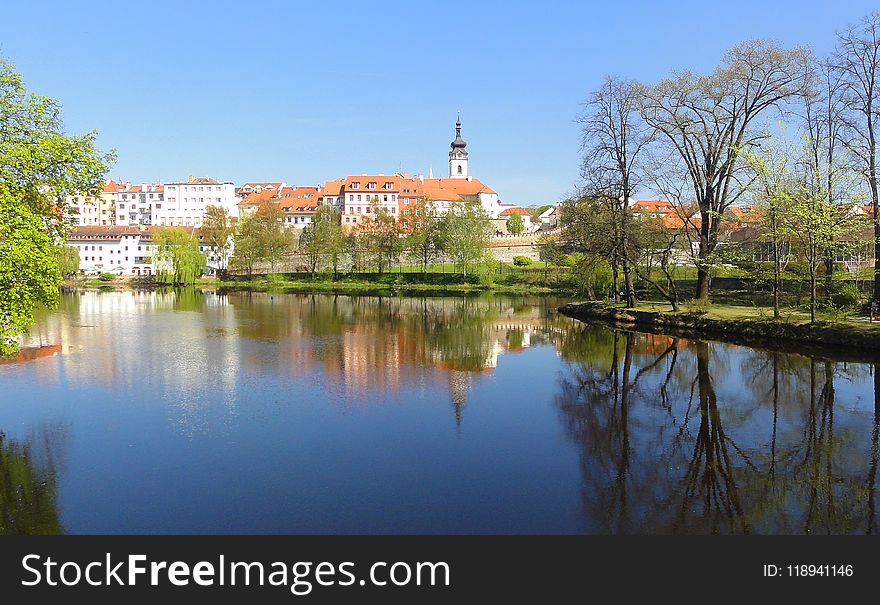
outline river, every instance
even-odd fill
[[[617,330],[562,317],[554,299],[497,297],[391,298],[171,290],[147,292],[79,292],[63,294],[60,310],[43,313],[18,357],[0,363],[0,533],[79,533],[456,534],[877,533],[878,385],[874,364]]]

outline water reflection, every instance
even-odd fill
[[[56,475],[60,462],[59,457],[64,445],[65,431],[57,426],[29,436],[22,442],[8,437],[0,431],[0,534],[57,534],[63,532],[57,507],[57,488]]]
[[[876,533],[880,382],[875,365],[617,330],[577,322],[554,313],[558,301],[534,297],[397,298],[157,290],[150,292],[82,292],[64,295],[60,311],[42,314],[21,356],[0,366],[0,445],[2,531],[7,532],[178,533]]]
[[[590,531],[609,533],[875,533],[878,419],[876,402],[869,416],[864,406],[854,405],[852,387],[872,379],[874,403],[877,399],[877,367],[813,359],[775,351],[763,351],[661,336],[621,332],[588,326],[568,336],[561,350],[572,363],[571,373],[562,377],[556,401],[570,438],[579,446],[583,481],[583,507]],[[848,392],[843,402],[839,400],[836,384],[842,383]]]

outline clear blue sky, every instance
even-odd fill
[[[116,148],[119,158],[110,175],[136,181],[175,180],[193,174],[235,181],[283,180],[291,184],[313,185],[345,174],[409,172],[445,176],[456,111],[461,109],[472,174],[495,188],[505,202],[527,204],[554,201],[571,191],[578,178],[578,129],[573,122],[585,97],[607,73],[653,82],[677,68],[712,69],[725,48],[748,37],[771,37],[787,44],[810,44],[821,54],[832,48],[834,31],[876,8],[876,0],[814,1],[735,2],[731,14],[714,2],[466,2],[179,2],[15,2],[3,6],[0,54],[19,68],[31,89],[60,100],[69,131],[98,130],[101,146]]]

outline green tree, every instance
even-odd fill
[[[299,238],[298,246],[300,253],[305,256],[310,272],[314,276],[317,270],[321,258],[325,256],[329,258],[335,277],[338,272],[339,261],[344,250],[345,239],[337,210],[329,206],[321,206],[315,214],[311,223],[303,228]]]
[[[376,267],[379,273],[383,273],[385,269],[397,262],[403,249],[404,241],[401,237],[401,231],[397,219],[389,213],[388,209],[382,207],[375,201],[371,203],[369,217],[365,217],[361,225],[361,234],[370,264]]]
[[[165,227],[156,230],[153,235],[154,245],[154,261],[159,282],[184,285],[191,285],[204,273],[206,266],[206,256],[199,251],[199,240],[193,234],[181,228]]]
[[[99,187],[114,155],[100,153],[95,146],[95,132],[78,136],[65,134],[58,103],[52,99],[29,92],[21,76],[12,65],[0,58],[0,252],[0,346],[8,350],[16,347],[14,337],[32,326],[35,306],[39,304],[50,306],[57,304],[57,288],[62,278],[55,247],[65,241],[69,228],[64,200],[67,193],[93,190]]]
[[[783,272],[790,256],[791,246],[791,229],[786,227],[786,214],[791,201],[790,191],[794,181],[792,173],[792,155],[789,149],[771,144],[758,151],[744,150],[742,154],[745,162],[750,167],[754,177],[752,200],[756,209],[760,216],[760,233],[757,244],[767,246],[773,267],[772,290],[774,319],[780,319],[780,303],[779,298],[782,287]]]
[[[80,259],[79,250],[74,247],[66,245],[62,245],[57,247],[59,269],[63,277],[69,277],[77,274],[80,267]]]
[[[260,241],[259,249],[263,252],[263,260],[269,262],[271,273],[275,273],[277,264],[283,256],[292,252],[295,246],[295,234],[283,224],[284,214],[279,204],[264,200],[259,206],[255,215],[257,223],[257,235]]]
[[[54,236],[47,232],[45,218],[19,197],[10,193],[4,184],[0,183],[0,355],[10,355],[18,349],[17,335],[27,332],[33,322],[34,309],[40,304],[50,308],[57,306],[59,298],[58,286],[62,278]]]
[[[810,283],[810,311],[811,323],[816,321],[816,284],[820,266],[824,263],[824,259],[835,251],[853,244],[853,239],[866,225],[864,217],[853,214],[850,207],[834,203],[823,189],[812,182],[801,182],[787,193],[788,198],[785,210],[781,217],[781,232],[798,244],[799,251],[807,265]],[[843,185],[839,182],[831,182],[835,190]],[[818,179],[821,183],[825,179]]]
[[[403,211],[407,214],[401,217],[402,230],[407,233],[405,245],[411,257],[421,265],[423,273],[427,271],[428,265],[438,258],[443,251],[443,222],[431,200],[425,197]]]
[[[234,235],[234,252],[229,265],[238,270],[244,270],[249,279],[253,276],[255,266],[264,258],[265,253],[262,247],[262,242],[259,235],[260,225],[255,215],[250,215],[241,219],[237,224]]]
[[[508,232],[514,235],[520,235],[525,229],[525,225],[521,215],[517,213],[512,213],[509,217],[506,222],[506,227]]]
[[[453,261],[466,277],[470,265],[483,260],[486,256],[488,246],[491,221],[483,208],[476,202],[467,201],[455,203],[443,217],[442,234],[443,250]]]
[[[213,247],[219,259],[218,268],[225,271],[230,248],[230,239],[234,232],[232,221],[226,208],[214,205],[208,205],[205,210],[205,215],[200,232],[203,242]]]

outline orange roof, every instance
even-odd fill
[[[248,188],[246,187],[254,188],[258,188],[265,189],[270,186],[275,189],[280,189],[284,183],[278,182],[249,182],[243,184],[241,188]]]
[[[257,205],[264,201],[274,200],[279,191],[273,190],[265,190],[265,189],[259,192],[254,192],[250,193],[237,204],[241,206],[246,205]]]
[[[105,183],[103,190],[104,193],[117,193],[120,189],[120,185],[111,179]]]
[[[520,207],[511,207],[513,208],[508,208],[499,214],[500,217],[504,217],[514,215],[512,214],[517,214],[525,216],[530,216],[529,212],[524,209]]]
[[[318,208],[317,205],[309,206],[284,206],[282,201],[282,211],[287,214],[311,214],[316,213]]]
[[[337,196],[341,195],[345,183],[345,179],[338,179],[330,181],[326,181],[323,187],[323,195]]]
[[[297,186],[299,187],[283,187],[278,193],[277,197],[280,202],[284,203],[288,201],[300,200],[308,200],[315,201],[321,194],[321,187]]]
[[[674,212],[674,206],[671,202],[664,200],[638,200],[631,207],[633,212],[648,212],[652,213],[669,212]]]
[[[459,199],[463,196],[473,196],[482,193],[495,194],[494,190],[484,184],[476,178],[467,179],[461,178],[426,178],[423,182],[420,180],[416,180],[419,193],[425,197],[434,200],[447,200],[452,201]]]

